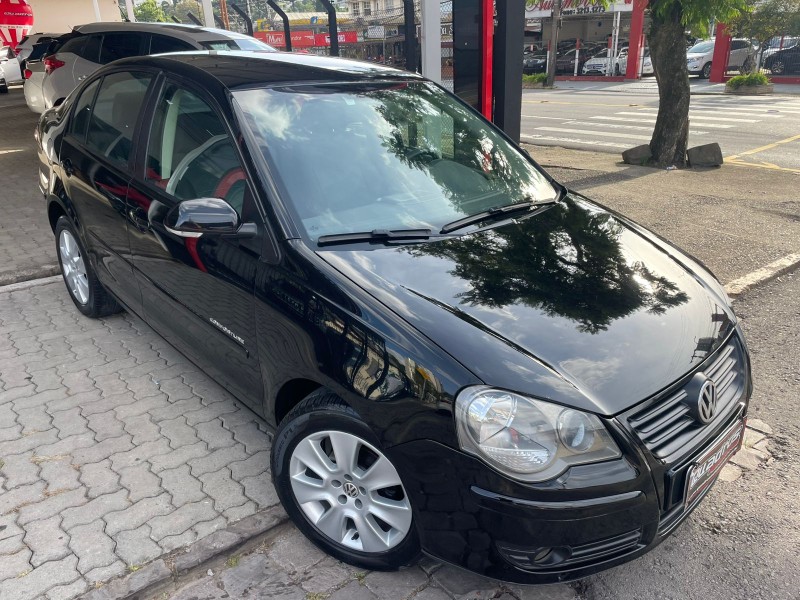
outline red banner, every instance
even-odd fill
[[[327,34],[314,34],[313,31],[291,31],[292,48],[323,47],[330,47],[330,36]],[[286,46],[284,33],[278,31],[254,32],[255,37],[275,47],[284,47]],[[340,44],[347,43],[355,43],[359,40],[356,31],[347,31],[338,33],[338,39]]]

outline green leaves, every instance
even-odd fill
[[[653,0],[650,4],[651,13],[655,21],[674,23],[677,19],[686,29],[690,30],[700,37],[706,37],[709,32],[710,26],[714,21],[726,23],[740,16],[742,12],[748,10],[748,0]]]

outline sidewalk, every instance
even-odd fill
[[[573,91],[616,92],[631,94],[658,94],[658,86],[654,77],[648,77],[638,81],[613,82],[591,81],[556,81],[555,90]],[[725,84],[714,84],[702,79],[690,78],[690,94],[695,95],[720,95],[725,93]],[[788,95],[793,96],[800,95],[800,85],[784,84],[775,84],[773,96]],[[531,93],[540,93],[539,89]]]

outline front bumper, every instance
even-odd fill
[[[726,405],[725,413],[699,432],[685,450],[660,458],[643,443],[628,423],[628,413],[606,422],[624,453],[622,459],[572,468],[557,479],[539,484],[523,484],[503,477],[476,458],[430,440],[411,441],[389,449],[390,457],[401,473],[414,510],[416,524],[423,550],[433,557],[497,579],[524,584],[553,583],[578,579],[639,557],[661,543],[694,510],[711,486],[687,504],[683,496],[687,474],[693,462],[718,441],[719,437],[745,416],[751,389],[748,358],[742,344],[743,371],[739,397]],[[654,403],[648,400],[646,410],[650,410]],[[641,413],[641,405],[631,412]]]

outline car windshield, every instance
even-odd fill
[[[705,41],[697,44],[688,50],[687,53],[692,54],[692,53],[699,54],[704,54],[713,50],[714,46],[714,41]]]
[[[264,51],[277,51],[274,47],[254,38],[236,38],[232,39],[227,39],[201,42],[201,45],[208,50],[236,50],[255,51],[259,50]]]
[[[474,113],[437,86],[422,81],[394,82],[297,85],[234,92],[235,98],[291,210],[312,240],[326,235],[380,230],[429,229],[437,233],[445,224],[496,207],[527,201],[552,201],[558,196],[556,190],[528,159]]]

